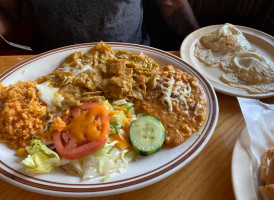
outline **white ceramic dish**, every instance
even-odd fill
[[[261,94],[249,94],[246,90],[229,86],[220,80],[220,76],[224,73],[220,68],[210,67],[199,61],[194,55],[195,44],[199,41],[201,37],[209,33],[217,30],[222,25],[214,25],[212,26],[208,26],[197,30],[188,35],[182,43],[180,50],[180,55],[182,59],[197,69],[205,76],[206,76],[213,86],[215,90],[228,95],[235,96],[253,98],[264,98],[274,96],[274,92],[272,92]],[[244,34],[247,39],[256,50],[263,55],[268,58],[274,61],[274,38],[267,34],[257,30],[246,27],[240,26],[235,26]]]
[[[150,185],[172,174],[184,166],[196,156],[203,148],[210,138],[215,128],[218,117],[218,102],[213,88],[206,78],[195,69],[176,56],[160,50],[145,46],[121,43],[108,43],[116,50],[120,49],[130,51],[143,52],[152,58],[161,65],[166,65],[170,64],[183,70],[196,77],[204,90],[208,100],[208,115],[204,126],[200,132],[195,134],[183,144],[171,149],[164,149],[153,155],[146,157],[141,157],[138,161],[130,163],[127,170],[123,173],[119,174],[105,182],[101,182],[97,179],[87,181],[83,181],[78,177],[62,173],[57,169],[49,174],[39,175],[27,174],[19,163],[21,159],[15,156],[15,151],[10,149],[4,144],[0,144],[0,178],[19,187],[35,192],[50,195],[72,197],[90,197],[111,195],[126,192]],[[44,53],[26,60],[10,69],[0,76],[0,80],[5,86],[19,81],[34,80],[40,76],[51,72],[62,62],[64,58],[77,50],[85,52],[93,46],[93,43],[89,43],[70,46],[57,49]]]
[[[247,140],[248,140],[249,135],[248,134],[247,128],[245,127],[242,132],[234,147],[232,158],[232,166],[231,170],[232,174],[232,180],[234,193],[237,200],[254,199],[254,200],[258,199],[258,193],[256,188],[255,179],[252,166],[252,161],[248,153],[242,144]]]

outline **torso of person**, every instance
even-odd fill
[[[37,21],[39,25],[40,31],[42,38],[43,46],[47,49],[51,49],[68,45],[82,43],[103,41],[106,42],[122,42],[149,45],[149,41],[148,34],[144,31],[143,22],[143,9],[142,0],[73,0],[67,1],[57,0],[53,1],[41,0],[30,0]]]

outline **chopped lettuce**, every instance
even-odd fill
[[[59,156],[55,152],[50,149],[43,143],[39,140],[35,139],[36,140],[32,140],[30,146],[27,146],[26,149],[28,153],[28,157],[21,161],[22,164],[28,167],[27,172],[34,173],[42,173],[40,174],[48,173],[56,166],[60,165],[60,160]]]
[[[76,160],[69,160],[62,158],[61,161],[62,168],[65,167],[70,173],[74,173],[78,174],[82,176],[84,180],[100,177],[102,176],[101,181],[105,181],[112,177],[116,174],[125,171],[129,163],[132,159],[134,155],[134,152],[124,149],[117,148],[115,145],[116,141],[112,142],[108,140],[104,147],[94,153]]]
[[[108,156],[109,151],[112,149],[116,142],[108,142],[103,146],[105,147],[103,147],[97,151],[92,155],[96,156]]]
[[[121,126],[116,125],[118,126],[112,125],[110,125],[110,134],[109,132],[110,136],[112,134],[118,134],[121,128]]]
[[[114,106],[118,106],[126,104],[128,102],[124,99],[119,100],[115,101],[112,103]]]
[[[108,112],[112,110],[113,110],[112,106],[109,102],[108,100],[104,100],[104,101],[99,102],[105,107]]]
[[[113,177],[113,175],[117,173],[121,173],[126,170],[129,161],[132,160],[132,153],[125,149],[121,149],[116,147],[115,144],[117,142],[112,142],[108,141],[108,143],[101,149],[95,153],[88,156],[84,157],[83,162],[83,179],[87,179],[94,178],[99,176],[103,176],[102,180],[100,181],[104,181],[112,177]]]
[[[110,124],[114,126],[120,126],[120,127],[124,125],[124,120],[126,117],[123,111],[120,111],[114,114],[110,117]]]
[[[128,110],[130,110],[133,106],[134,104],[131,102],[126,102],[128,103],[124,104],[124,107]]]

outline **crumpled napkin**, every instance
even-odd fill
[[[259,175],[262,157],[267,150],[269,148],[274,146],[274,105],[264,103],[256,99],[251,99],[238,97],[238,101],[240,105],[246,124],[248,132],[248,135],[243,136],[243,133],[240,139],[242,145],[248,153],[252,161],[254,176],[257,189],[262,184]]]

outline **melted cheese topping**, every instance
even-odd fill
[[[47,81],[40,84],[37,84],[36,87],[38,89],[39,93],[40,96],[39,96],[42,101],[47,104],[47,105],[51,111],[56,111],[56,107],[60,107],[62,106],[62,102],[64,98],[61,94],[58,93],[59,88],[51,87],[49,81]]]
[[[109,122],[100,120],[100,118],[106,118],[108,115],[106,110],[103,105],[96,105],[86,112],[82,112],[80,115],[76,115],[68,126],[67,129],[72,134],[74,138],[76,138],[77,142],[80,143],[87,141],[91,142],[92,141],[97,141],[102,139],[107,136],[106,135],[101,133],[106,133],[109,126]]]
[[[90,65],[85,65],[81,68],[68,66],[66,66],[58,69],[65,72],[68,72],[73,71],[75,75],[75,76],[79,74],[88,70],[92,69]]]
[[[156,78],[155,87],[159,86],[160,89],[163,94],[163,95],[160,100],[163,104],[168,106],[168,111],[172,112],[173,110],[172,101],[176,101],[178,103],[184,104],[186,108],[186,113],[188,112],[189,106],[187,102],[187,98],[190,97],[192,89],[189,83],[185,83],[179,79],[181,78],[179,77],[175,77],[175,78],[180,80],[181,81],[175,81],[174,76],[175,72],[176,71],[169,71],[169,73],[174,74],[170,77],[171,78],[167,77]],[[200,85],[198,83],[193,81],[191,85],[196,87]],[[195,110],[197,114],[196,109],[200,109],[200,106],[196,105],[196,108]]]
[[[197,115],[198,114],[198,110],[203,107],[202,106],[200,103],[197,103],[195,109],[194,114]]]

